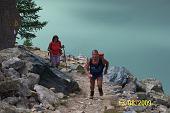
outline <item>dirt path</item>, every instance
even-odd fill
[[[67,102],[65,106],[61,106],[58,108],[61,113],[103,113],[106,108],[111,108],[110,103],[110,99],[111,99],[113,95],[111,95],[111,89],[107,83],[106,85],[106,76],[104,79],[103,86],[104,96],[102,97],[99,96],[97,85],[95,87],[95,94],[94,99],[89,99],[89,80],[87,76],[85,75],[80,74],[76,73],[71,73],[71,76],[77,81],[79,85],[82,90],[80,93],[81,94],[71,94],[71,96],[69,97]]]

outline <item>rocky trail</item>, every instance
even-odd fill
[[[105,110],[109,108],[110,109],[113,107],[110,104],[111,100],[113,95],[111,95],[111,91],[109,87],[109,85],[107,85],[105,81],[107,79],[104,79],[103,89],[104,93],[104,96],[100,97],[98,93],[97,86],[96,86],[95,90],[95,94],[94,99],[89,99],[89,84],[89,80],[87,76],[83,74],[71,73],[72,77],[77,81],[81,89],[81,92],[78,94],[71,94],[67,101],[68,103],[64,106],[60,106],[59,109],[61,112],[62,113],[103,113],[104,111]],[[110,92],[110,96],[109,94]]]

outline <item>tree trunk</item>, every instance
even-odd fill
[[[16,5],[16,0],[0,0],[0,50],[7,48],[14,47],[16,39],[16,35],[18,30],[20,21],[19,17],[19,13],[17,12]]]

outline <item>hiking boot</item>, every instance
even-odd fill
[[[90,98],[88,99],[93,99],[94,93],[94,91],[90,91]]]
[[[102,88],[98,88],[99,94],[101,96],[103,96],[103,92]]]

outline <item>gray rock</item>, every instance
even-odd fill
[[[71,64],[70,67],[70,69],[75,70],[77,70],[77,72],[84,73],[85,73],[85,71],[83,66],[79,64]]]
[[[28,81],[27,81],[28,83],[28,87],[31,89],[33,89],[35,84],[38,84],[40,79],[40,76],[37,74],[32,73],[28,73],[27,72],[26,77]]]
[[[148,93],[152,91],[153,90],[157,92],[164,93],[162,85],[162,83],[158,80],[151,78],[147,79],[146,79],[142,81],[145,85],[146,87],[146,92]]]
[[[16,110],[16,108],[15,107],[8,104],[4,102],[0,102],[0,113],[17,113]]]
[[[29,109],[29,100],[25,97],[20,97],[19,102],[17,102],[16,107],[19,108],[25,109]]]
[[[27,97],[31,96],[31,91],[28,86],[28,79],[24,78],[19,78],[20,83],[19,86],[19,91],[18,91],[21,96]]]
[[[30,113],[31,111],[29,109],[17,108],[14,106],[8,104],[4,102],[0,102],[0,113]]]
[[[167,107],[163,105],[159,105],[158,108],[161,113],[163,112],[164,113],[166,112],[168,108]]]
[[[127,91],[134,92],[135,94],[136,90],[136,84],[135,83],[131,81],[131,82],[128,83],[124,86],[123,91]]]
[[[39,84],[48,88],[54,87],[56,90],[56,92],[61,92],[65,94],[74,93],[72,92],[80,91],[80,89],[78,83],[69,76],[55,68],[50,67],[50,65],[47,61],[40,57],[34,54],[22,46],[19,46],[15,48],[11,48],[0,51],[0,56],[2,57],[4,64],[3,62],[3,67],[11,67],[11,65],[9,61],[9,59],[15,58],[14,62],[15,61],[18,62],[17,58],[21,59],[19,62],[22,61],[26,63],[26,67],[25,65],[23,70],[22,68],[20,71],[19,70],[20,74],[25,74],[30,72],[33,73],[40,75],[40,79]],[[19,68],[19,67],[15,66],[17,67],[16,71]],[[23,68],[21,65],[17,65],[20,66]],[[17,62],[16,64],[18,64]],[[15,65],[15,62],[14,63]],[[13,65],[12,66],[13,68]]]
[[[13,68],[8,68],[10,69],[5,69],[3,70],[5,74],[6,77],[10,77],[16,79],[16,78],[20,78],[20,73],[18,72]]]
[[[135,81],[136,87],[136,91],[139,92],[146,92],[146,85],[142,82],[137,80]]]
[[[166,113],[170,113],[170,108],[168,109],[167,109]]]
[[[57,98],[62,99],[66,96],[62,93],[56,93],[57,97]]]
[[[7,103],[11,105],[16,105],[19,101],[20,100],[19,97],[8,97],[2,100],[2,101]]]
[[[5,78],[4,74],[0,71],[0,82],[5,80]]]
[[[159,105],[163,105],[168,107],[169,109],[170,105],[170,98],[169,97],[162,94],[163,93],[153,92],[153,91],[149,93],[148,96],[152,99],[153,99],[154,102]]]
[[[138,92],[136,93],[139,100],[147,100],[148,99],[148,95],[144,92]]]
[[[137,113],[137,112],[133,110],[131,111],[125,111],[122,113]]]
[[[32,109],[34,110],[32,111],[38,111],[36,112],[40,111],[44,111],[46,109],[41,105],[34,105]]]
[[[125,67],[114,67],[110,69],[109,74],[109,81],[114,83],[115,84],[121,85],[121,86],[125,85],[128,81],[129,76],[133,76],[132,75]]]
[[[143,112],[148,108],[145,106],[129,106],[131,107],[126,108],[130,111]]]
[[[53,111],[55,112],[51,112],[54,113],[62,113],[58,110]]]
[[[63,69],[59,70],[65,73],[69,73],[73,70],[71,69],[61,68]]]
[[[0,96],[4,98],[9,96],[13,96],[17,91],[19,91],[20,82],[17,78],[16,80],[9,80],[1,81],[0,84]]]
[[[113,88],[113,93],[122,93],[122,86],[118,85],[115,85],[111,88]]]
[[[23,68],[25,66],[25,62],[24,62],[20,59],[16,57],[14,57],[6,61],[3,61],[2,64],[2,68],[14,68],[15,70],[19,70]]]
[[[59,98],[58,100],[57,94],[56,94],[52,91],[51,90],[44,87],[40,85],[35,85],[34,87],[34,91],[35,89],[37,93],[39,98],[38,98],[40,102],[41,102],[46,105],[50,104],[51,105],[57,105],[59,102]]]

